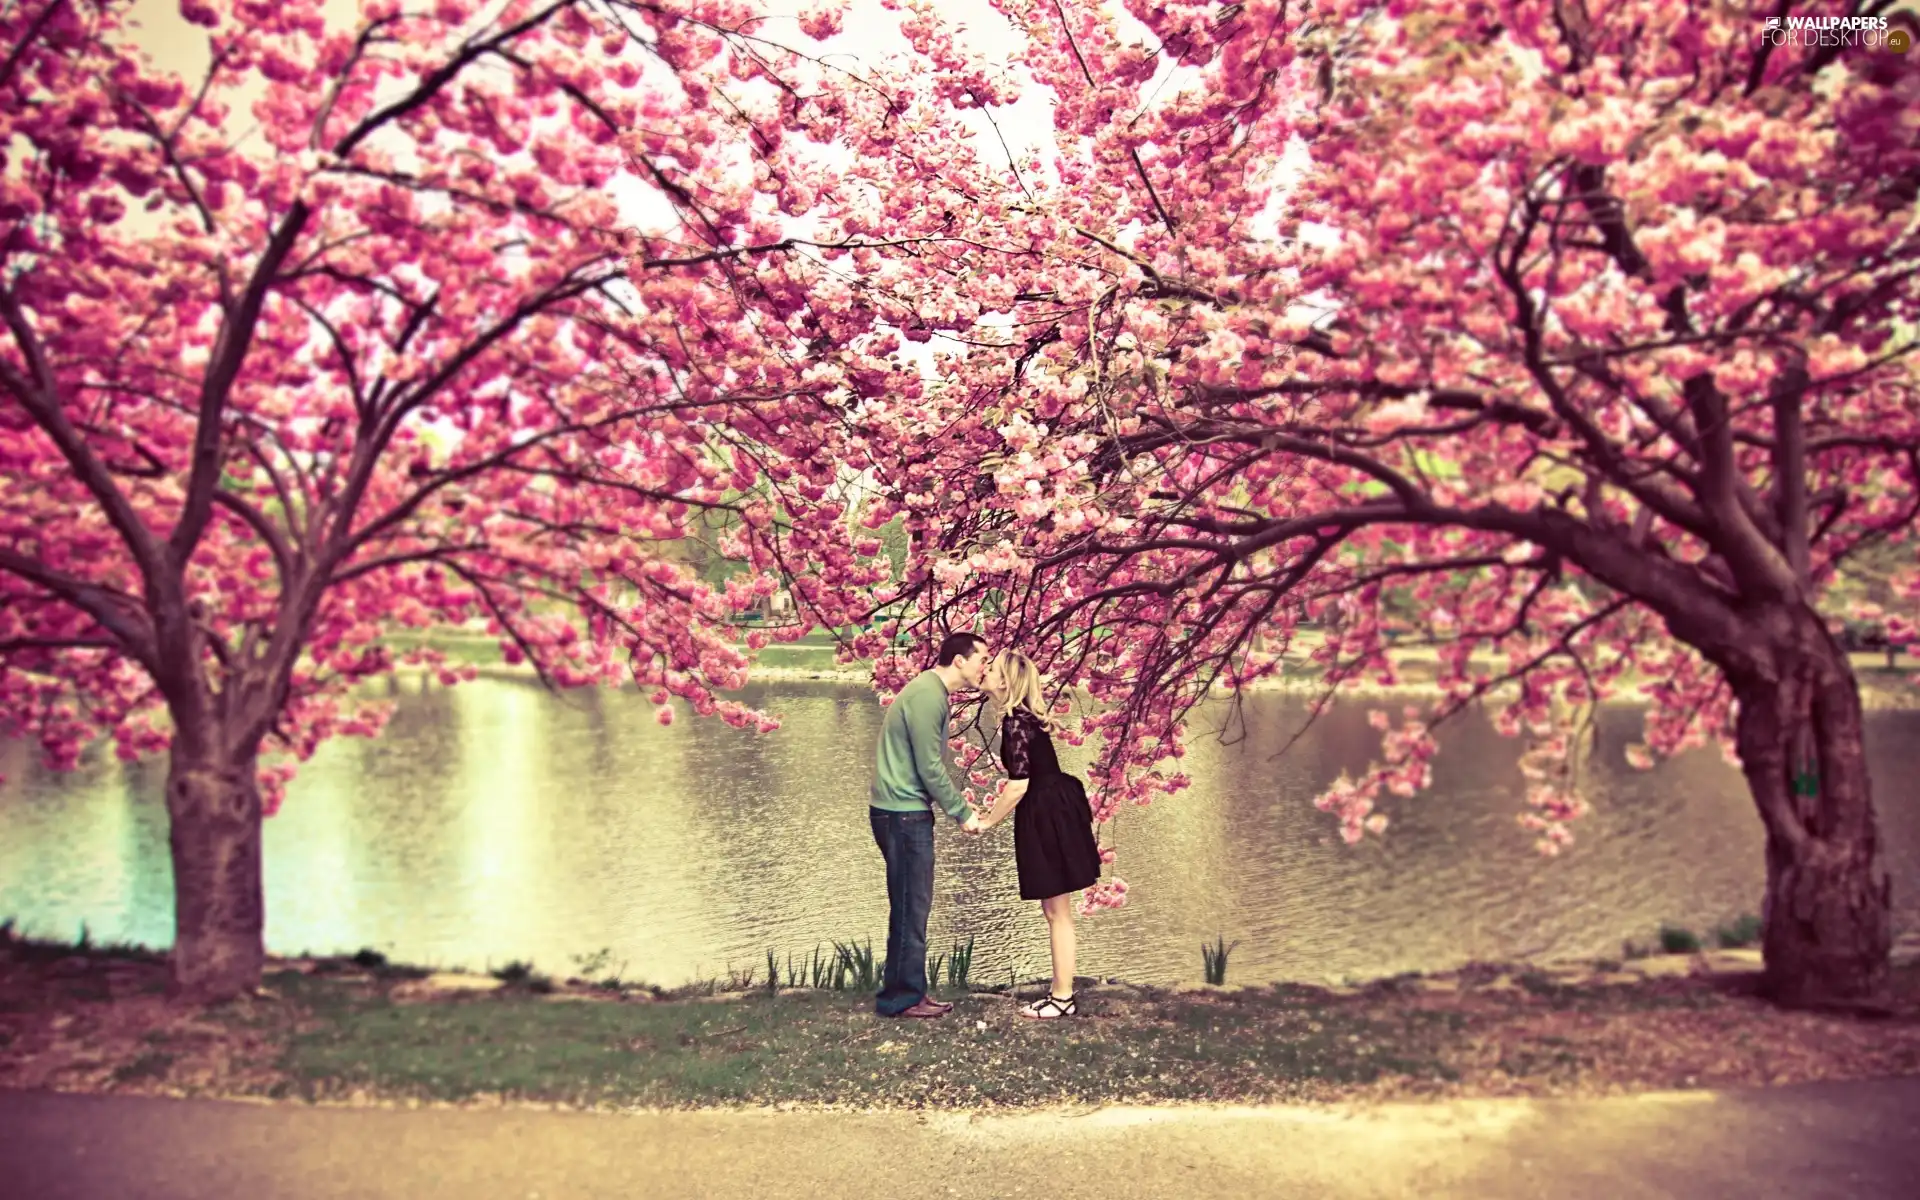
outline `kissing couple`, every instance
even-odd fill
[[[1010,648],[993,655],[982,637],[960,632],[942,639],[934,665],[906,684],[887,709],[879,736],[870,805],[872,831],[886,865],[889,923],[884,974],[874,1007],[880,1016],[930,1019],[945,1016],[953,1007],[930,996],[926,968],[927,928],[934,888],[934,805],[970,834],[981,834],[1014,815],[1014,848],[1021,899],[1038,901],[1049,927],[1053,983],[1048,995],[1021,1008],[1025,1018],[1050,1019],[1077,1015],[1073,986],[1076,946],[1073,894],[1097,882],[1102,859],[1083,781],[1060,770],[1051,735],[1058,727],[1048,712],[1040,674],[1029,656]],[[964,688],[982,689],[1001,712],[1000,758],[1007,777],[986,814],[976,814],[950,776],[947,759],[952,692]]]

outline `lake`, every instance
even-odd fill
[[[631,691],[548,694],[528,682],[486,679],[447,690],[408,679],[381,739],[333,741],[303,770],[265,834],[269,949],[282,954],[378,949],[399,961],[478,970],[520,958],[561,976],[602,947],[627,978],[668,986],[763,964],[768,947],[799,959],[824,942],[886,937],[885,881],[864,811],[880,711],[866,687],[840,682],[767,682],[739,696],[782,715],[784,728],[764,736],[689,715],[663,728],[643,696]],[[1342,770],[1360,771],[1379,744],[1359,701],[1331,711],[1282,759],[1273,755],[1306,716],[1302,697],[1271,692],[1246,698],[1247,738],[1232,746],[1198,733],[1184,763],[1195,785],[1171,799],[1121,811],[1113,837],[1130,904],[1081,922],[1081,972],[1156,984],[1200,978],[1202,941],[1234,941],[1230,982],[1360,977],[1495,958],[1601,956],[1671,920],[1702,930],[1760,907],[1763,831],[1738,775],[1713,751],[1694,752],[1645,773],[1627,767],[1621,749],[1639,737],[1638,711],[1607,708],[1587,793],[1595,805],[1564,858],[1541,859],[1514,818],[1524,807],[1517,748],[1475,713],[1446,730],[1431,791],[1386,805],[1394,824],[1385,837],[1349,847],[1309,799]],[[28,746],[0,746],[0,911],[33,935],[166,945],[172,937],[171,897],[161,761],[126,766],[103,754],[69,776],[45,772]],[[1046,973],[1046,930],[1035,905],[1018,901],[1009,824],[973,840],[942,822],[930,946],[976,937],[975,981]],[[1873,712],[1868,732],[1899,933],[1920,927],[1919,712]],[[1084,765],[1085,752],[1062,747],[1069,770]]]

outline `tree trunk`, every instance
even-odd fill
[[[1737,739],[1742,766],[1767,831],[1767,888],[1763,911],[1764,989],[1772,1000],[1788,1007],[1859,1007],[1879,1000],[1889,980],[1891,881],[1880,858],[1859,695],[1849,658],[1808,610],[1764,657],[1774,677],[1733,680],[1739,707]]]
[[[171,960],[171,994],[190,1003],[213,1003],[251,992],[260,982],[264,958],[264,906],[262,872],[262,810],[253,757],[194,748],[187,739],[175,737],[167,786],[177,930]]]

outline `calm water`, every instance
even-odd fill
[[[879,708],[859,685],[783,682],[743,697],[782,713],[784,729],[762,736],[688,718],[662,728],[635,693],[583,693],[557,699],[520,682],[483,681],[449,690],[407,684],[388,732],[376,742],[336,741],[306,767],[266,834],[269,947],[285,954],[379,948],[398,960],[475,968],[521,958],[566,974],[574,957],[608,947],[628,977],[666,984],[761,964],[768,946],[798,955],[827,940],[885,936],[884,878],[863,811]],[[1082,923],[1082,971],[1153,983],[1198,978],[1202,940],[1239,940],[1230,971],[1234,981],[1367,975],[1507,956],[1604,954],[1672,919],[1701,927],[1759,908],[1763,832],[1737,777],[1713,752],[1695,753],[1647,774],[1626,768],[1620,750],[1639,733],[1635,711],[1607,711],[1591,795],[1597,806],[1567,858],[1541,860],[1513,818],[1522,806],[1515,746],[1477,719],[1454,728],[1435,764],[1436,788],[1393,805],[1389,836],[1348,848],[1308,799],[1343,769],[1360,770],[1378,743],[1359,704],[1329,715],[1283,760],[1271,756],[1305,715],[1299,699],[1268,694],[1248,699],[1249,739],[1235,747],[1197,738],[1187,761],[1196,786],[1171,800],[1121,812],[1115,840],[1131,903]],[[107,758],[72,776],[48,776],[20,744],[0,747],[0,910],[31,932],[166,945],[172,924],[161,762],[125,767]],[[1009,825],[979,841],[942,828],[931,944],[977,936],[976,979],[1044,973],[1047,943],[1036,905],[1018,902]],[[1920,775],[1920,713],[1874,713],[1869,735],[1900,930],[1920,927],[1920,829],[1911,782]]]

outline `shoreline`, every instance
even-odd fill
[[[1864,677],[1856,673],[1863,710],[1871,712],[1896,711],[1920,711],[1920,668],[1901,668],[1890,672],[1882,668],[1871,668]],[[846,668],[780,667],[754,667],[750,673],[748,687],[769,683],[800,682],[871,685],[871,672]],[[1358,700],[1395,697],[1438,698],[1446,693],[1432,683],[1413,680],[1389,685],[1359,684],[1340,689],[1334,699]],[[1239,694],[1319,695],[1325,687],[1317,678],[1294,676],[1256,680],[1237,690]],[[472,664],[480,678],[514,681],[534,681],[538,677],[529,665]],[[1645,706],[1645,698],[1618,694],[1601,702],[1607,706]],[[404,667],[395,670],[391,678],[431,676],[432,668]],[[1208,694],[1215,699],[1226,699],[1236,695],[1236,689],[1216,685]],[[1514,690],[1511,684],[1491,692],[1487,698],[1497,698]],[[1894,675],[1892,680],[1876,679],[1875,675]],[[636,686],[622,683],[620,689]]]
[[[1665,950],[1628,941],[1619,956],[1473,959],[1450,966],[1351,975],[1283,978],[1251,983],[1204,983],[1187,978],[1148,984],[1119,977],[1076,976],[1076,982],[1088,987],[1180,994],[1221,994],[1268,989],[1317,991],[1336,996],[1361,994],[1373,989],[1448,980],[1484,981],[1497,976],[1546,976],[1562,983],[1617,985],[1635,981],[1693,976],[1758,975],[1763,968],[1762,951],[1752,942],[1710,945],[1696,937],[1697,949]],[[356,953],[266,954],[264,973],[392,975],[422,993],[478,994],[526,988],[551,997],[577,992],[594,998],[670,1002],[766,993],[768,985],[754,980],[754,972],[702,978],[670,986],[617,977],[595,980],[574,975],[559,979],[536,970],[536,959],[510,961],[506,966],[476,973],[465,966],[393,962],[380,952],[365,947]],[[171,948],[125,943],[71,944],[19,931],[12,918],[0,919],[0,960],[17,951],[77,960],[92,956],[164,961]],[[1893,934],[1888,963],[1893,969],[1920,968],[1920,927]],[[957,989],[967,995],[1008,996],[1050,985],[1047,976],[1002,983],[962,982]],[[777,988],[780,993],[834,990],[815,985],[786,983]],[[934,990],[941,990],[938,975],[931,977]]]
[[[1141,983],[1118,977],[1076,976],[1076,984],[1094,990],[1220,995],[1275,990],[1317,992],[1332,996],[1358,996],[1373,990],[1408,987],[1427,992],[1446,992],[1452,982],[1470,990],[1504,990],[1500,978],[1544,977],[1561,986],[1620,986],[1652,980],[1695,977],[1759,976],[1764,967],[1761,949],[1755,946],[1705,947],[1691,951],[1647,951],[1636,957],[1526,958],[1469,961],[1456,966],[1355,976],[1277,979],[1261,982],[1213,984],[1186,979],[1163,983]],[[757,995],[769,991],[763,982],[734,986],[713,977],[669,987],[627,981],[620,989],[574,975],[560,981],[534,973],[528,976],[539,995],[629,999],[668,1003]],[[509,990],[526,981],[513,979],[508,972],[476,973],[459,967],[443,968],[383,962],[365,970],[395,972],[415,982],[412,994],[477,994]],[[354,962],[350,955],[267,956],[267,972],[292,971],[303,974],[326,973],[335,964]],[[1004,984],[963,984],[959,994],[1003,997],[1029,993],[1050,985],[1050,977],[1040,976]],[[1920,928],[1895,937],[1889,953],[1889,966],[1896,970],[1920,966]],[[781,994],[829,990],[803,985],[780,985]]]

